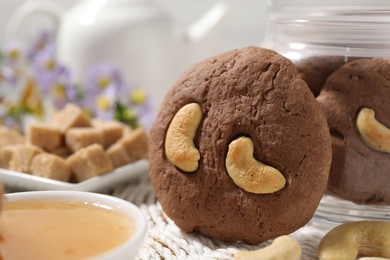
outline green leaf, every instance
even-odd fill
[[[127,107],[119,102],[116,102],[115,107],[114,119],[115,119],[128,125],[134,129],[138,127],[139,126],[137,116]]]

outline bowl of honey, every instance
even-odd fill
[[[146,236],[147,230],[147,224],[146,219],[140,209],[132,203],[116,197],[91,192],[73,191],[31,191],[5,194],[0,217],[0,259],[92,259],[105,260],[130,259],[135,258],[138,250]]]

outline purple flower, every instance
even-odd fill
[[[103,64],[98,64],[92,67],[87,71],[84,97],[85,101],[85,107],[92,111],[93,116],[103,119],[112,119],[114,115],[115,109],[115,104],[119,99],[121,91],[124,87],[123,79],[118,69],[114,65],[102,63]]]
[[[5,43],[3,47],[4,63],[8,66],[13,66],[11,67],[19,66],[20,64],[23,60],[24,48],[22,42],[21,42],[17,40],[12,40],[5,42]]]
[[[151,102],[151,98],[145,90],[141,88],[136,88],[133,86],[131,87],[127,87],[123,92],[120,97],[120,101],[123,106],[127,107],[128,113],[133,115],[136,119],[138,124],[147,130],[150,130],[155,119],[156,115],[152,106]]]
[[[114,116],[115,104],[117,100],[117,93],[114,88],[108,88],[101,92],[97,95],[93,97],[94,104],[93,105],[93,112],[94,116],[101,119],[106,120],[112,119]]]
[[[154,120],[155,115],[151,106],[149,97],[145,91],[137,86],[124,82],[122,75],[115,65],[107,63],[96,64],[87,71],[85,82],[73,82],[72,73],[64,66],[57,62],[54,38],[53,32],[46,30],[40,33],[35,41],[27,47],[28,55],[24,56],[23,45],[18,41],[8,41],[4,47],[4,63],[0,70],[0,84],[13,86],[12,92],[17,100],[13,101],[13,105],[3,113],[7,124],[16,124],[27,114],[41,115],[44,111],[42,100],[44,99],[59,109],[69,102],[75,103],[92,116],[107,120],[115,118],[135,127],[140,125],[149,130]],[[18,86],[24,88],[17,91]],[[0,104],[0,116],[1,114],[1,106],[5,106]]]
[[[45,49],[48,48],[54,48],[55,44],[54,39],[54,33],[48,30],[44,30],[39,33],[37,37],[33,43],[30,47],[28,51],[28,59],[30,60],[34,60],[37,55]]]
[[[72,81],[71,73],[63,66],[59,66],[56,70],[57,77],[53,85],[51,86],[49,95],[52,101],[57,108],[61,108],[65,106],[68,102],[74,103],[78,103],[77,96],[77,91]]]
[[[7,115],[3,116],[2,117],[2,122],[1,122],[5,127],[13,129],[16,129],[20,131],[22,128],[21,122],[20,122],[19,118],[17,118]]]
[[[121,94],[121,103],[130,109],[131,109],[134,114],[137,118],[140,125],[147,129],[150,129],[154,121],[155,117],[151,104],[151,100],[144,89],[141,88],[127,87],[125,92]]]
[[[16,69],[8,66],[3,66],[5,67],[0,68],[0,83],[3,81],[12,86],[14,86],[17,84],[18,80],[18,74]]]
[[[37,79],[38,84],[44,94],[50,93],[50,89],[56,81],[58,71],[57,62],[55,58],[55,50],[53,46],[48,46],[37,54],[32,62],[33,67],[33,71]]]
[[[58,108],[62,108],[66,103],[71,102],[77,102],[77,92],[75,87],[73,83],[72,76],[70,72],[64,65],[58,64],[55,58],[55,51],[53,46],[48,45],[40,52],[36,53],[35,57],[33,61],[33,72],[36,79],[38,85],[43,95],[50,98],[54,105]]]
[[[103,92],[108,88],[114,88],[118,94],[123,87],[123,81],[122,76],[119,71],[114,65],[110,64],[102,63],[103,64],[98,64],[92,67],[87,71],[86,78],[86,95],[90,94],[94,95],[98,93]]]

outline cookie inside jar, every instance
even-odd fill
[[[322,200],[316,214],[321,217],[340,222],[350,219],[368,219],[372,218],[387,219],[390,202],[390,177],[389,173],[390,154],[386,148],[389,141],[388,129],[390,128],[389,106],[390,76],[390,59],[389,18],[390,6],[382,1],[361,1],[353,3],[349,1],[324,1],[313,3],[306,1],[290,1],[276,0],[269,2],[270,14],[268,33],[263,45],[277,51],[294,62],[299,72],[301,78],[305,80],[325,113],[332,140],[332,164],[329,177],[327,193]]]

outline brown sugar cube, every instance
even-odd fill
[[[127,152],[130,158],[130,162],[133,162],[147,157],[148,149],[148,137],[144,129],[142,128],[137,128],[130,133],[121,138],[118,142],[122,144]]]
[[[112,120],[108,121],[99,120],[97,119],[93,119],[91,123],[93,127],[100,129],[103,131],[105,143],[104,142],[104,147],[107,148],[109,147],[120,139],[123,135],[125,129],[125,125],[117,121]]]
[[[129,133],[133,131],[132,127],[122,122],[115,120],[106,120],[96,119],[96,118],[91,120],[91,123],[93,127],[101,127],[107,123],[111,124],[115,124],[116,125],[122,127],[122,136]]]
[[[40,147],[46,150],[51,151],[61,146],[62,146],[64,137],[59,127],[48,124],[48,123],[39,122],[37,123],[32,123],[27,126],[27,143],[29,143]]]
[[[121,123],[121,124],[123,128],[123,135],[121,136],[124,136],[131,133],[134,129],[128,125],[127,125],[123,123]]]
[[[129,156],[127,152],[122,143],[117,143],[113,145],[106,151],[106,152],[112,163],[114,168],[118,168],[119,167],[130,163],[131,161]]]
[[[9,169],[15,171],[26,173],[31,173],[31,169],[30,168],[33,157],[39,154],[44,151],[42,149],[36,146],[32,145],[24,145],[22,146],[18,146],[13,152],[11,160],[9,164]]]
[[[5,127],[0,127],[0,147],[11,144],[23,144],[25,143],[25,139],[17,132],[9,128]]]
[[[52,124],[58,126],[61,130],[64,134],[69,128],[76,127],[90,127],[91,125],[89,119],[87,118],[79,107],[75,105],[70,103],[65,106],[62,110],[53,115],[51,122]]]
[[[55,155],[59,156],[63,158],[66,158],[72,154],[72,152],[69,147],[65,146],[60,146],[62,147],[59,147],[50,151],[50,153],[51,153]]]
[[[112,163],[100,144],[94,144],[87,147],[83,148],[79,150],[68,158],[67,162],[74,174],[78,182],[86,180],[90,178],[102,175],[112,170],[113,168]]]
[[[71,170],[66,161],[66,160],[56,155],[51,154],[47,153],[42,153],[37,155],[32,159],[31,168],[32,175],[37,176],[48,178],[61,181],[68,182],[70,178],[71,174]]]
[[[95,128],[90,127],[86,128],[72,128],[67,131],[65,135],[65,137],[66,145],[74,152],[80,149],[88,146],[92,144],[99,144],[103,146],[104,146],[104,135],[102,130]]]
[[[23,144],[8,144],[10,145],[6,145],[0,148],[0,168],[7,169],[9,169],[9,164],[12,158],[13,154],[17,147],[22,146],[26,146]]]

